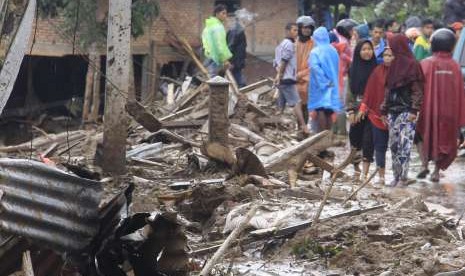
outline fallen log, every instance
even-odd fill
[[[283,169],[278,167],[282,166],[287,167],[286,163],[289,159],[293,158],[298,155],[311,151],[313,147],[314,147],[320,142],[324,140],[330,135],[330,131],[327,130],[319,133],[302,141],[298,144],[279,151],[266,158],[263,162],[265,169],[272,171]]]
[[[135,101],[128,101],[126,105],[126,109],[128,113],[132,116],[135,121],[151,132],[155,132],[159,130],[163,127],[162,123],[157,119],[156,119],[154,115],[147,110],[139,102]]]
[[[236,241],[239,236],[247,226],[249,222],[255,214],[259,206],[253,206],[246,216],[244,220],[233,230],[224,242],[215,253],[213,256],[207,263],[200,273],[201,276],[208,276],[210,272],[213,267],[220,259],[226,252],[227,249],[232,245],[234,241]]]

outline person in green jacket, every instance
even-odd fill
[[[228,48],[226,32],[223,24],[227,18],[227,7],[223,4],[217,4],[214,9],[213,16],[209,17],[205,22],[205,27],[202,33],[202,42],[206,59],[204,64],[208,71],[210,77],[217,76],[221,70],[226,70],[230,68],[230,63],[229,61],[233,56],[229,48]]]
[[[414,55],[417,61],[420,61],[432,55],[431,49],[431,45],[429,39],[433,32],[434,31],[433,22],[431,19],[426,19],[422,21],[422,30],[421,28],[422,35],[419,36],[415,41],[414,47],[413,49]]]

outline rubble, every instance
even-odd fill
[[[457,275],[443,272],[461,273],[465,264],[464,254],[463,225],[433,211],[428,202],[409,190],[396,190],[373,186],[369,179],[363,183],[354,183],[350,177],[352,170],[348,168],[355,154],[344,149],[338,138],[327,130],[300,141],[296,137],[291,113],[279,114],[271,105],[273,88],[268,78],[240,89],[225,82],[214,89],[223,92],[213,100],[201,63],[196,62],[201,72],[184,80],[165,78],[170,84],[170,97],[146,106],[134,100],[126,105],[132,121],[127,139],[126,156],[128,174],[121,176],[107,175],[99,166],[103,128],[99,125],[57,134],[48,128],[30,142],[0,147],[0,153],[7,158],[0,161],[1,214],[0,275],[7,275],[22,269],[23,252],[29,251],[33,271],[40,275],[56,275],[65,271],[81,275],[187,275],[326,275]],[[13,227],[11,223],[22,216],[34,217],[32,228]],[[319,157],[317,153],[328,149],[336,152],[335,156]],[[181,46],[195,61],[195,53],[181,40]],[[22,168],[7,173],[10,164],[22,164]],[[25,268],[31,268],[30,262],[24,262]]]

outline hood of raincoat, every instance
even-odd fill
[[[313,38],[315,45],[316,46],[329,45],[330,43],[330,39],[329,34],[326,28],[324,27],[318,27],[313,34]]]

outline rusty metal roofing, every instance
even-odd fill
[[[98,207],[102,194],[102,185],[98,182],[85,179],[68,174],[39,162],[27,160],[0,158],[0,229],[5,232],[22,236],[42,247],[47,247],[60,252],[79,253],[87,249],[94,236],[99,232],[99,218]]]

